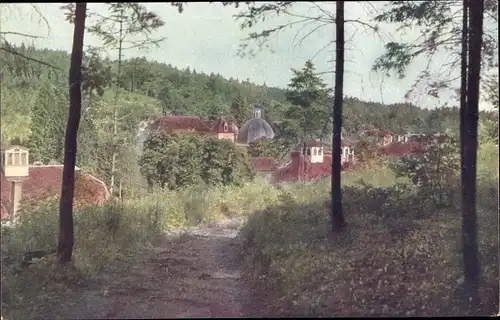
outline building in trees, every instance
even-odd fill
[[[239,133],[239,129],[235,123],[228,121],[223,117],[219,117],[214,123],[208,123],[211,129],[210,134],[218,139],[223,140],[228,140],[234,143]]]
[[[219,117],[215,122],[203,122],[200,117],[192,116],[163,116],[147,121],[141,122],[136,136],[137,140],[137,149],[139,154],[142,154],[143,146],[148,137],[152,133],[177,134],[195,134],[212,137],[222,140],[228,140],[232,142],[236,141],[239,131],[237,125],[233,122],[223,117]]]
[[[2,151],[2,167],[0,173],[0,208],[1,220],[8,220],[14,217],[18,211],[21,205],[35,206],[45,200],[52,199],[59,196],[61,189],[63,169],[63,165],[57,165],[29,164],[29,156],[28,149],[18,146],[12,146]],[[75,202],[76,208],[83,208],[104,203],[110,196],[106,186],[102,181],[89,174],[83,173],[76,168],[75,197]]]
[[[288,164],[276,170],[271,177],[271,182],[276,184],[289,182],[312,181],[318,180],[322,178],[331,178],[332,158],[331,153],[324,148],[320,142],[316,141],[310,141],[302,144],[292,151],[290,156],[291,160]],[[353,144],[347,141],[342,146],[342,152],[343,168],[350,167],[355,161]]]
[[[252,157],[251,160],[250,158],[253,171],[256,173],[264,175],[270,174],[275,171],[278,167],[278,162],[276,159],[269,157]]]
[[[254,110],[253,118],[245,122],[241,127],[237,138],[237,142],[241,144],[250,144],[264,138],[269,139],[273,139],[275,135],[274,131],[267,121],[262,118],[262,110],[256,107]]]
[[[361,136],[364,136],[374,138],[377,144],[382,146],[386,146],[392,143],[393,142],[394,134],[388,131],[381,130],[375,129],[371,129],[369,130],[365,130],[361,132]]]

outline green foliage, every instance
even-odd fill
[[[235,98],[232,102],[230,108],[231,114],[235,120],[240,126],[248,119],[254,104],[257,102],[255,97],[252,93],[245,89],[246,92],[240,92]]]
[[[449,206],[456,204],[456,190],[459,180],[460,159],[458,142],[452,137],[446,136],[442,136],[438,138],[429,138],[425,141],[427,145],[425,152],[416,156],[407,156],[397,160],[392,163],[392,167],[397,177],[406,176],[418,187],[417,193],[424,199],[431,199],[436,207]]]
[[[280,201],[250,216],[242,231],[242,256],[246,272],[257,290],[264,286],[271,294],[264,297],[282,311],[279,316],[293,317],[298,315],[315,317],[332,316],[414,316],[462,314],[460,301],[453,296],[453,291],[460,287],[459,281],[462,274],[460,231],[461,227],[460,219],[453,208],[436,209],[431,207],[425,208],[416,204],[423,199],[395,181],[394,174],[376,166],[359,172],[347,173],[343,181],[349,181],[350,187],[343,187],[344,206],[349,227],[342,235],[332,237],[329,227],[329,201],[324,205],[329,196],[330,184],[313,184],[306,186],[287,187],[281,190]],[[498,241],[492,240],[497,233],[498,219],[497,208],[485,208],[483,200],[478,203],[480,243],[479,247],[485,279],[481,284],[481,292],[495,292],[498,288],[497,258],[491,259],[498,248]],[[483,313],[497,312],[498,302],[489,294],[484,294]],[[491,195],[482,191],[477,196],[485,200]],[[367,182],[363,184],[355,183],[361,178]],[[480,167],[487,165],[481,157]],[[485,180],[481,179],[478,183],[483,187]],[[497,194],[492,202],[499,200]],[[415,219],[419,214],[425,218]]]
[[[132,253],[141,252],[166,230],[185,227],[200,222],[207,222],[226,216],[249,214],[277,201],[278,191],[262,181],[244,183],[241,187],[219,187],[198,185],[176,191],[154,189],[150,193],[127,199],[119,203],[112,202],[100,207],[95,207],[75,212],[75,245],[74,260],[75,270],[58,269],[55,256],[51,255],[20,271],[19,264],[24,253],[35,250],[49,250],[56,247],[58,232],[58,203],[56,199],[42,203],[36,208],[24,208],[19,220],[16,224],[9,226],[2,224],[1,237],[2,316],[8,319],[29,319],[38,317],[54,304],[59,304],[63,297],[70,294],[75,294],[73,285],[81,286],[84,281],[94,281],[103,269],[128,262]]]
[[[85,57],[84,66],[82,72],[83,76],[82,91],[87,94],[88,94],[89,98],[95,93],[101,98],[104,94],[104,89],[111,86],[112,79],[111,66],[106,64],[101,57],[101,49],[94,47],[89,47],[87,51],[87,55]]]
[[[200,161],[201,173],[201,177],[206,184],[213,185],[230,185],[234,184],[239,185],[245,181],[252,178],[252,169],[246,152],[235,144],[227,140],[209,139],[203,140],[202,153]]]
[[[36,161],[40,161],[47,163],[52,160],[62,163],[63,155],[64,139],[68,107],[67,98],[68,93],[59,87],[55,87],[48,79],[42,77],[39,91],[37,93],[36,99],[31,111],[31,118],[33,122],[31,135],[28,146],[30,147],[30,157]]]
[[[489,102],[498,112],[500,104],[499,81],[498,70],[495,70],[493,74],[486,75],[482,76],[484,77],[482,89],[485,93],[485,101]]]
[[[201,150],[203,143],[202,139],[195,135],[178,135],[174,136],[160,135],[152,135],[145,141],[144,148],[144,152],[139,162],[141,168],[141,172],[148,182],[150,186],[157,185],[163,188],[174,189],[199,183],[201,179],[201,174],[200,161],[202,152]]]
[[[250,144],[247,150],[249,156],[254,157],[266,157],[277,158],[281,156],[281,153],[278,146],[276,141],[264,138]]]
[[[461,13],[455,5],[460,2],[427,0],[428,1],[389,1],[381,11],[373,18],[377,22],[395,24],[398,28],[398,32],[404,33],[405,31],[419,29],[420,35],[417,39],[403,40],[396,42],[392,41],[385,44],[386,51],[375,62],[373,70],[382,71],[389,75],[389,71],[395,71],[400,79],[405,77],[406,70],[418,57],[423,56],[429,62],[419,75],[414,85],[410,90],[408,94],[422,84],[426,87],[427,93],[435,97],[439,97],[439,91],[443,89],[450,89],[454,78],[451,74],[454,66],[460,65],[461,39]],[[492,2],[485,6],[485,23],[482,61],[484,70],[497,69],[498,59],[498,32],[497,28],[498,20],[498,4]],[[455,58],[447,64],[450,72],[436,71],[431,69],[431,63],[437,53],[442,51],[454,53]]]
[[[162,114],[176,113],[199,116],[205,120],[220,114],[237,116],[241,122],[249,118],[251,108],[257,101],[265,110],[266,121],[281,121],[276,127],[276,142],[281,154],[288,154],[288,150],[298,143],[303,131],[297,121],[286,116],[291,106],[286,97],[288,92],[282,89],[256,85],[250,82],[224,78],[217,74],[208,75],[187,69],[181,70],[167,64],[148,61],[145,57],[123,60],[119,82],[118,99],[115,103],[115,93],[109,87],[109,73],[117,69],[117,62],[99,56],[99,50],[92,48],[86,51],[85,61],[87,78],[78,143],[78,166],[94,174],[109,184],[113,141],[112,133],[113,129],[114,107],[118,103],[119,134],[117,138],[117,181],[122,181],[122,188],[132,192],[142,186],[130,179],[129,172],[136,172],[134,151],[138,122]],[[66,52],[21,46],[14,48],[21,53],[48,63],[56,68],[34,63],[27,65],[25,61],[6,55],[3,71],[1,109],[2,124],[0,128],[4,144],[17,139],[30,146],[35,155],[43,152],[42,159],[58,160],[60,155],[55,142],[61,145],[59,136],[64,127],[59,121],[33,120],[33,116],[44,117],[46,112],[54,119],[65,116],[69,103],[67,99],[67,75],[69,71],[69,56]],[[440,130],[457,123],[458,108],[439,108],[432,112],[410,104],[387,105],[346,97],[345,101],[343,125],[344,132],[358,132],[368,125],[401,134],[410,131],[424,131],[438,123],[446,124]],[[231,110],[231,106],[241,98],[246,99],[244,107]],[[494,113],[481,112],[480,118],[495,119]],[[32,134],[33,130],[41,132],[42,136],[36,137]],[[55,99],[42,98],[48,93]]]
[[[139,161],[141,172],[150,186],[156,185],[168,189],[175,189],[198,184],[202,182],[209,185],[238,185],[251,178],[251,168],[245,152],[233,143],[229,141],[209,138],[203,138],[196,135],[169,135],[153,134],[145,141],[143,155]]]
[[[94,24],[88,27],[89,32],[98,36],[102,39],[105,47],[110,47],[119,50],[124,50],[132,48],[144,48],[153,44],[158,45],[165,38],[155,39],[151,39],[150,34],[156,29],[164,25],[164,22],[153,12],[148,11],[146,7],[139,3],[135,2],[125,2],[123,3],[107,3],[110,14],[106,16],[99,15],[100,19]],[[139,41],[131,41],[128,36],[140,34],[146,39]]]
[[[499,123],[498,118],[494,119],[486,119],[482,121],[480,121],[479,126],[479,132],[478,132],[480,144],[485,144],[492,143],[498,145],[499,137]]]
[[[357,160],[361,163],[371,166],[380,160],[380,157],[378,153],[378,149],[377,142],[373,138],[366,136],[362,136],[357,142],[354,148],[356,151],[355,155]]]
[[[327,105],[330,100],[331,89],[328,89],[322,79],[315,74],[315,69],[313,64],[309,59],[302,70],[293,70],[294,75],[291,80],[286,95],[287,100],[293,105],[284,113],[287,119],[296,121],[301,130],[299,131],[300,141],[307,141],[316,138],[324,138],[327,134],[330,121],[330,107]]]

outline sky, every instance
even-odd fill
[[[308,59],[312,59],[318,72],[331,70],[334,63],[333,47],[320,51],[335,39],[335,24],[329,24],[319,29],[301,41],[306,34],[318,25],[295,25],[270,38],[270,49],[263,49],[252,56],[248,55],[241,57],[237,55],[239,46],[250,31],[240,29],[240,24],[233,16],[245,8],[225,7],[218,3],[190,3],[181,14],[167,3],[143,3],[147,8],[157,14],[165,23],[152,37],[166,37],[160,46],[143,51],[132,49],[125,53],[125,59],[143,55],[150,60],[167,63],[182,69],[187,67],[198,72],[218,73],[227,78],[231,77],[271,86],[285,88],[293,75],[292,69],[301,69]],[[417,59],[409,68],[405,79],[399,79],[395,76],[388,77],[370,70],[375,59],[383,53],[385,40],[400,40],[393,26],[383,26],[378,37],[369,29],[361,28],[359,24],[347,23],[346,28],[346,38],[352,43],[346,49],[346,57],[344,94],[361,100],[388,103],[405,102],[405,94],[427,62],[424,58]],[[1,31],[12,31],[40,36],[36,39],[28,39],[9,35],[8,40],[16,45],[24,42],[39,47],[70,51],[72,44],[73,25],[66,21],[59,3],[36,3],[37,12],[30,3],[1,6]],[[309,2],[297,2],[293,10],[293,14],[315,16],[323,9],[328,15],[335,12],[335,2],[322,2],[319,8]],[[443,95],[440,99],[432,98],[420,92],[411,98],[412,103],[425,108],[435,108],[446,103],[457,106],[458,102],[449,95]],[[368,5],[346,1],[346,19],[368,22]],[[296,20],[296,17],[280,16],[270,18],[249,30],[254,32]],[[444,64],[450,57],[445,53],[437,56],[430,64],[436,68]],[[100,40],[90,33],[85,34],[85,45],[101,46]],[[106,11],[102,3],[88,3],[88,9],[102,14]],[[333,87],[334,73],[326,73],[321,76]],[[405,39],[414,39],[418,34],[418,30],[411,30],[405,35]],[[489,109],[489,105],[481,102],[480,109]],[[116,58],[116,53],[112,51],[107,53],[112,58]],[[381,2],[372,4],[379,8],[385,4]],[[47,21],[40,20],[40,12]]]

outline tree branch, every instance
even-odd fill
[[[29,61],[35,62],[42,65],[58,70],[63,70],[60,68],[55,66],[41,60],[27,56],[15,50],[12,46],[8,45],[0,47],[0,51],[3,51],[10,54],[20,57]]]

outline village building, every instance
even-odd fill
[[[247,145],[253,143],[263,138],[268,139],[273,139],[275,135],[274,131],[271,126],[266,120],[262,118],[262,109],[255,107],[253,114],[253,118],[245,122],[240,128],[237,140],[238,144]]]
[[[63,165],[51,165],[29,164],[29,150],[21,146],[14,145],[2,150],[1,158],[0,183],[0,212],[2,221],[13,219],[20,211],[22,205],[36,206],[42,201],[59,197],[61,190]],[[75,208],[83,208],[101,204],[108,200],[110,196],[105,184],[100,180],[89,174],[82,172],[76,167],[75,196]]]
[[[315,140],[299,145],[296,149],[291,152],[290,156],[291,160],[286,164],[275,171],[271,177],[271,183],[278,184],[288,182],[292,182],[315,181],[324,178],[330,178],[332,167],[332,155],[319,141]],[[342,168],[345,169],[352,166],[356,162],[354,154],[354,146],[353,142],[347,140],[342,142],[342,155],[341,153]]]
[[[202,121],[200,117],[194,116],[173,116],[163,116],[152,119],[148,121],[144,121],[139,124],[138,132],[136,136],[137,140],[137,150],[138,154],[142,153],[144,143],[151,133],[174,134],[196,134],[215,138],[235,142],[238,136],[239,132],[237,125],[233,122],[228,120],[224,117],[220,117],[213,123]]]
[[[355,147],[355,143],[353,139],[345,138],[342,135],[341,142],[341,151],[342,149],[341,161],[342,165],[344,165],[348,163],[352,163],[356,162],[356,159],[354,151]]]
[[[367,137],[374,138],[377,144],[381,146],[386,146],[392,143],[393,143],[394,138],[394,134],[388,131],[381,130],[375,129],[371,129],[369,130],[365,130],[361,132],[361,136],[363,137]]]

